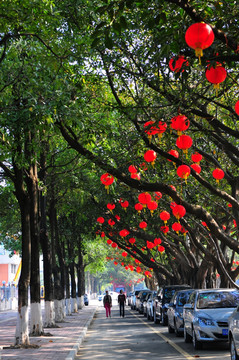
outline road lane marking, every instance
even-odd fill
[[[175,343],[170,339],[157,330],[147,323],[142,319],[132,312],[130,310],[130,313],[136,317],[138,319],[144,324],[151,329],[154,333],[160,337],[166,342],[170,345],[177,351],[187,359],[190,360],[194,360],[195,358],[185,351],[178,345]]]
[[[0,320],[0,323],[6,322],[13,319],[16,319],[16,315],[15,317],[11,317],[4,320]]]

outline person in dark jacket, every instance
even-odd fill
[[[125,316],[125,312],[124,310],[126,309],[124,309],[126,301],[126,299],[125,294],[124,294],[122,289],[121,288],[120,293],[118,296],[118,300],[120,312],[120,318],[121,316],[123,317]]]
[[[106,294],[103,299],[103,304],[106,310],[106,315],[107,319],[109,317],[111,317],[111,311],[112,303],[112,299],[110,295],[109,296],[108,291],[106,291]]]

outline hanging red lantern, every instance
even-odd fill
[[[125,211],[129,205],[129,203],[126,199],[125,201],[121,199],[119,201],[123,209],[124,207]]]
[[[163,241],[159,238],[155,238],[154,241],[155,246],[160,245],[162,242]]]
[[[112,240],[108,239],[107,242],[108,245],[111,245],[112,244]]]
[[[145,132],[148,136],[150,142],[151,142],[152,136],[157,134],[158,132],[158,130],[156,126],[155,125],[155,121],[148,121],[144,124],[144,128],[146,128]]]
[[[207,79],[210,83],[214,84],[214,87],[217,91],[219,88],[219,84],[226,80],[227,74],[227,72],[225,68],[218,63],[217,64],[215,68],[214,67],[209,65],[205,73]]]
[[[219,180],[223,179],[225,175],[224,171],[222,169],[218,168],[214,169],[216,170],[213,170],[212,174],[215,179],[216,179],[217,183],[219,183]]]
[[[115,215],[116,220],[119,221],[120,221],[120,216],[119,215]]]
[[[103,217],[98,217],[97,220],[98,223],[103,224],[105,220],[104,219]]]
[[[168,152],[168,153],[176,158],[179,158],[179,154],[177,150],[173,150],[173,149]],[[171,161],[169,158],[168,161]]]
[[[124,229],[120,231],[119,234],[121,237],[127,237],[125,236],[129,235],[130,232],[126,229]]]
[[[108,222],[108,223],[112,228],[115,224],[115,220],[114,222],[112,219],[109,219]]]
[[[180,165],[177,169],[177,175],[181,178],[185,179],[186,182],[187,180],[187,179],[191,172],[190,167],[186,165]]]
[[[201,166],[200,165],[195,163],[196,164],[191,164],[190,166],[196,173],[200,174],[201,170]]]
[[[105,187],[107,191],[108,194],[109,191],[109,187],[114,181],[114,177],[108,173],[104,173],[101,177],[100,179],[102,183]]]
[[[107,205],[108,210],[110,210],[112,212],[115,208],[115,204],[109,203]]]
[[[156,200],[157,203],[162,197],[162,193],[160,192],[154,192],[153,197],[154,195],[154,199]]]
[[[201,65],[201,58],[203,55],[203,50],[211,46],[214,40],[214,34],[212,29],[208,24],[202,23],[193,23],[187,30],[185,34],[185,38],[187,45],[195,50],[195,55],[199,58],[199,62]]]
[[[130,165],[128,169],[130,173],[137,173],[137,169],[134,165]]]
[[[182,72],[184,72],[184,68],[183,70],[182,67],[187,66],[189,66],[189,64],[188,62],[183,55],[180,55],[176,57],[171,58],[169,62],[169,66],[170,70],[177,73],[181,71]]]
[[[167,226],[161,226],[160,229],[164,234],[167,234],[169,230],[169,227]]]
[[[175,130],[176,130],[178,135],[181,135],[183,131],[185,131],[189,128],[190,124],[189,120],[188,119],[185,115],[180,115],[173,117],[171,120],[171,128]]]
[[[136,272],[139,273],[142,271],[141,267],[138,266],[136,269]]]
[[[122,251],[122,256],[125,257],[129,254],[128,253],[124,251],[123,253]]]
[[[151,201],[147,203],[147,206],[151,213],[151,215],[153,215],[153,211],[155,211],[158,207],[158,205],[156,201]]]
[[[152,150],[148,150],[144,155],[144,157],[145,161],[151,163],[152,165],[153,166],[157,157],[157,156],[156,152]]]
[[[142,210],[143,208],[143,205],[139,203],[137,203],[136,205],[135,203],[135,207],[136,211],[138,211],[139,214]]]
[[[199,163],[202,159],[203,158],[202,155],[196,152],[197,153],[192,154],[191,156],[191,160],[196,163]]]
[[[128,240],[130,244],[134,244],[136,241],[136,239],[135,238],[131,238]]]
[[[186,213],[186,209],[183,207],[185,206],[179,205],[176,204],[172,209],[173,214],[176,218],[178,220],[184,216],[185,216]]]
[[[105,237],[105,233],[103,231],[101,234],[102,239],[103,238]]]
[[[114,261],[114,265],[117,266],[118,264],[118,262],[116,261]]]
[[[192,138],[188,135],[186,135],[182,134],[184,135],[179,136],[176,141],[176,144],[178,148],[183,150],[183,153],[184,151],[187,155],[187,150],[191,147],[193,143]]]
[[[160,141],[161,138],[163,133],[165,132],[167,128],[167,124],[165,122],[159,121],[158,124],[158,136]]]
[[[140,180],[141,178],[140,173],[131,173],[131,178],[133,179]]]
[[[235,111],[238,116],[239,114],[239,100],[238,100],[235,105]]]
[[[146,245],[148,249],[151,249],[155,247],[155,244],[153,242],[147,241],[147,245]]]
[[[166,211],[162,211],[159,216],[160,216],[160,219],[164,221],[165,225],[166,225],[167,222],[170,218],[170,214]]]
[[[172,224],[172,229],[178,234],[182,227],[180,223],[178,222]]]
[[[169,186],[176,192],[176,187],[172,185]]]
[[[151,195],[149,193],[145,192],[146,193],[142,193],[138,195],[138,200],[144,207],[148,204],[147,203],[151,201]]]
[[[145,230],[147,227],[147,223],[144,221],[143,221],[139,223],[139,226],[140,228]]]
[[[181,230],[180,230],[183,235],[186,236],[186,235],[188,231],[189,230],[187,230],[183,227],[181,227]]]
[[[164,246],[160,245],[158,248],[158,251],[161,253],[163,253],[165,250]]]

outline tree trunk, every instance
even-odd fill
[[[77,269],[78,287],[77,286],[78,294],[78,309],[82,309],[82,308],[84,304],[85,284],[85,279],[84,262],[83,258],[82,245],[81,239],[80,237],[78,244],[78,264]]]

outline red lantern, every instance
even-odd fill
[[[114,182],[114,177],[108,173],[104,173],[101,177],[100,179],[103,185],[105,185],[105,187],[107,191],[108,194],[109,190],[109,186]]]
[[[218,168],[216,168],[212,173],[213,176],[216,180],[218,184],[219,182],[219,180],[223,179],[225,174],[224,175],[224,171],[222,169]]]
[[[144,126],[146,128],[145,133],[147,133],[149,140],[150,142],[152,137],[152,136],[157,134],[158,132],[158,130],[156,126],[155,125],[155,121],[149,121],[145,123]]]
[[[108,222],[108,223],[112,228],[115,224],[115,220],[114,222],[112,219],[109,219]]]
[[[159,121],[158,126],[158,136],[160,140],[162,136],[162,134],[166,131],[167,127],[167,124],[165,122]]]
[[[147,245],[146,245],[148,249],[151,249],[155,247],[155,244],[152,242],[147,241]]]
[[[163,241],[159,238],[155,238],[154,241],[155,246],[160,245],[162,242]]]
[[[122,256],[125,257],[128,255],[127,252],[122,252]]]
[[[166,221],[170,219],[170,214],[166,211],[162,211],[159,216],[160,216],[160,219],[164,221],[165,224],[168,222]]]
[[[131,238],[127,241],[129,241],[129,243],[134,244],[136,240],[135,238]]]
[[[202,155],[196,152],[197,153],[192,154],[191,156],[191,160],[196,163],[199,163],[202,159],[203,158]]]
[[[139,203],[137,203],[136,205],[135,203],[135,207],[136,211],[138,211],[139,214],[142,210],[143,208],[143,205]]]
[[[213,66],[209,67],[209,65],[205,73],[207,80],[213,84],[215,89],[219,89],[219,84],[226,80],[226,76],[227,78],[227,73],[225,69],[221,64],[217,63],[216,67],[214,68]]]
[[[136,269],[136,272],[139,273],[143,270],[138,266]]]
[[[141,221],[143,222],[140,222],[139,226],[140,228],[145,230],[147,227],[147,223],[145,221]]]
[[[109,203],[107,205],[108,210],[110,210],[112,212],[115,208],[115,204]]]
[[[142,193],[138,195],[138,201],[145,207],[147,203],[151,201],[151,195],[146,192],[144,193]]]
[[[144,157],[145,161],[151,163],[153,165],[154,165],[157,155],[155,151],[151,150],[148,150],[144,155]]]
[[[120,216],[119,215],[115,215],[116,220],[119,221],[120,221]]]
[[[179,230],[180,232],[182,227],[181,224],[178,222],[172,224],[172,228],[176,233],[177,231],[177,235],[179,232]]]
[[[157,209],[158,205],[156,201],[151,201],[147,203],[147,206],[153,216],[153,211]]]
[[[175,186],[171,185],[170,186],[176,193],[176,189]]]
[[[161,226],[160,229],[164,234],[167,234],[168,230],[169,232],[169,227],[167,226]]]
[[[186,208],[185,210],[184,206],[180,205],[175,205],[172,209],[173,214],[176,218],[178,220],[184,216],[185,216],[186,212]]]
[[[160,192],[155,192],[154,194],[154,198],[156,201],[157,203],[162,197],[162,193]]]
[[[128,169],[130,173],[137,173],[137,169],[134,165],[130,165]]]
[[[171,120],[171,128],[177,131],[178,135],[181,135],[182,131],[186,131],[189,127],[190,126],[190,122],[189,121],[185,115],[180,115],[173,117]]]
[[[121,237],[127,237],[125,236],[129,235],[130,232],[126,229],[124,229],[120,231],[119,234]]]
[[[140,173],[131,173],[131,178],[138,180],[142,179],[141,178]]]
[[[112,243],[112,242],[109,238],[107,241],[108,246],[109,245],[113,244]]]
[[[116,261],[114,261],[114,265],[117,266],[118,262]]]
[[[200,174],[201,170],[201,166],[200,165],[195,163],[196,164],[192,164],[190,165],[193,170],[197,173]]]
[[[239,114],[239,100],[238,100],[235,105],[235,111],[238,116]]]
[[[104,219],[103,217],[98,217],[97,220],[98,223],[103,224],[105,220]]]
[[[105,237],[105,233],[103,231],[101,234],[102,239],[103,238]]]
[[[193,143],[192,138],[188,135],[184,135],[184,134],[180,136],[179,136],[176,141],[176,143],[177,147],[181,149],[187,154],[187,150],[191,147]]]
[[[185,179],[186,182],[187,180],[187,179],[191,172],[190,167],[186,165],[180,165],[177,169],[177,175],[181,178]]]
[[[179,156],[179,154],[177,150],[173,150],[173,149],[168,152],[168,153],[176,158],[180,157]],[[168,161],[171,161],[169,158]]]
[[[203,55],[203,49],[205,49],[211,46],[214,40],[214,34],[212,29],[208,24],[202,23],[195,23],[190,26],[187,30],[185,36],[186,43],[187,43],[189,47],[193,48],[195,50],[195,54],[199,59],[199,63],[201,63],[201,58]]]
[[[169,67],[172,71],[177,73],[181,71],[182,72],[184,72],[184,68],[183,70],[182,67],[186,66],[184,65],[189,66],[189,64],[188,62],[183,55],[180,55],[176,57],[171,58],[169,62]]]
[[[129,203],[126,199],[125,201],[121,199],[119,201],[123,209],[124,207],[125,211],[128,206],[129,206]]]

